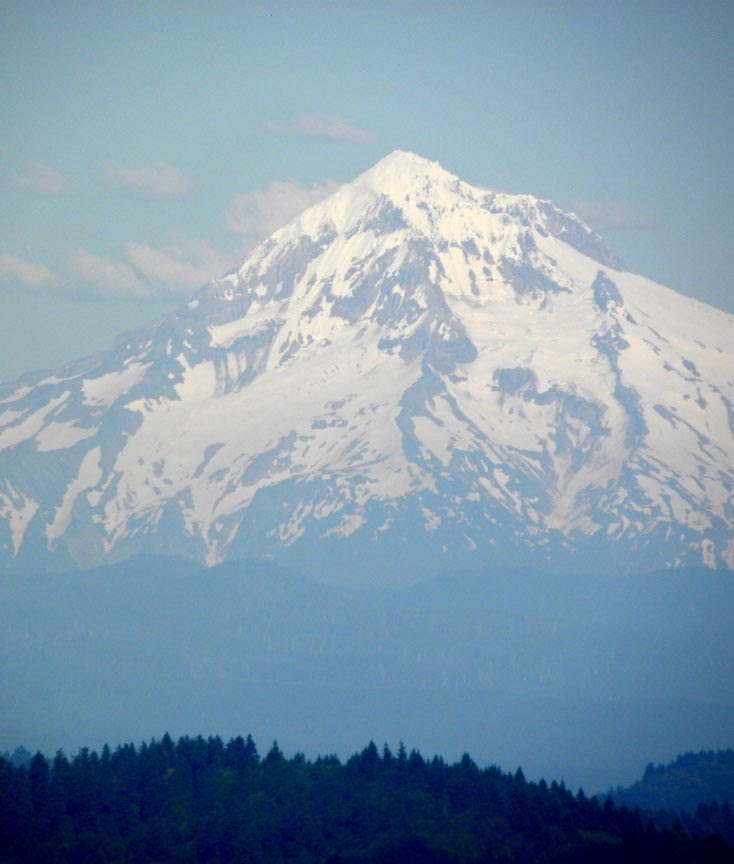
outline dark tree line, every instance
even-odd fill
[[[275,743],[262,759],[252,739],[238,737],[225,744],[220,738],[184,737],[175,743],[167,734],[160,741],[93,752],[83,748],[72,760],[59,752],[52,761],[37,753],[26,768],[0,758],[0,864],[167,864],[246,862],[295,862],[449,864],[504,862],[681,862],[732,862],[734,851],[717,836],[689,836],[680,823],[667,830],[644,821],[637,811],[570,792],[562,784],[528,783],[520,770],[513,776],[493,767],[481,769],[467,755],[451,766],[438,757],[426,761],[417,751],[379,749],[372,743],[344,763],[334,756],[308,761],[300,753],[287,760]]]

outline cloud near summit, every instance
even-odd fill
[[[360,143],[372,140],[372,136],[365,131],[355,126],[339,116],[319,113],[299,113],[285,123],[267,122],[266,126],[271,132],[299,134],[324,138],[332,140]]]
[[[130,266],[124,262],[100,256],[83,249],[76,249],[71,257],[71,274],[74,286],[84,294],[112,297],[116,296],[144,298],[150,296],[151,291]]]
[[[174,295],[186,295],[240,263],[255,245],[305,210],[335,192],[340,184],[328,179],[322,182],[303,184],[293,181],[273,181],[265,187],[238,194],[231,198],[224,215],[227,227],[238,236],[230,248],[218,249],[207,240],[174,237],[159,245],[136,241],[124,242],[105,252],[79,247],[70,250],[63,272],[56,274],[43,264],[9,252],[0,254],[0,288],[33,291],[50,291],[90,297],[133,297],[143,301]],[[173,199],[186,197],[193,185],[176,167],[164,162],[134,167],[109,164],[104,170],[103,181],[139,199]],[[46,166],[35,165],[23,182],[33,191],[48,194],[63,188],[62,177]]]
[[[650,228],[654,226],[653,220],[623,202],[617,201],[588,201],[573,199],[570,203],[570,209],[596,231],[621,228]]]
[[[215,250],[207,241],[175,241],[160,247],[137,242],[125,243],[124,250],[126,262],[138,272],[156,294],[167,293],[188,293],[192,290],[201,286],[230,268],[236,261],[236,257]]]
[[[187,197],[192,189],[192,184],[178,168],[163,161],[147,165],[137,166],[123,166],[111,163],[104,168],[103,177],[106,184],[124,191],[138,198],[147,199],[181,199]]]
[[[10,184],[12,188],[29,192],[48,197],[54,197],[64,195],[73,191],[70,183],[65,176],[55,169],[43,162],[37,160],[29,163],[25,172],[12,178]]]
[[[56,285],[57,279],[49,268],[42,264],[35,262],[16,254],[4,253],[0,255],[0,285],[11,287],[19,287],[35,291],[52,288]]]
[[[150,299],[167,295],[186,295],[231,267],[235,263],[232,255],[218,252],[207,241],[188,241],[180,240],[158,247],[138,242],[127,242],[122,248],[118,258],[104,257],[79,248],[72,255],[71,272],[74,285],[84,293],[100,296],[117,296]]]
[[[230,202],[226,214],[226,224],[229,229],[242,235],[252,242],[262,239],[285,225],[300,213],[332,194],[339,188],[339,184],[332,180],[327,180],[321,183],[306,185],[291,181],[273,181],[264,188],[256,189],[236,195]]]
[[[305,185],[290,181],[274,181],[266,187],[237,195],[231,199],[225,215],[227,227],[239,236],[234,249],[218,250],[206,240],[174,239],[160,246],[131,241],[123,244],[114,257],[106,257],[78,248],[71,257],[71,283],[84,293],[100,296],[123,296],[150,299],[167,295],[187,294],[238,264],[256,243],[287,223],[301,212],[334,192],[340,185],[334,181]]]

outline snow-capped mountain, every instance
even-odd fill
[[[5,568],[85,566],[143,551],[181,553],[212,564],[228,558],[266,556],[330,578],[408,581],[449,566],[513,563],[538,567],[640,570],[691,563],[734,569],[734,318],[627,271],[581,220],[529,195],[500,194],[468,185],[433,162],[397,151],[262,242],[236,271],[203,287],[182,309],[123,339],[108,353],[0,388],[0,542]]]

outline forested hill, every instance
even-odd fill
[[[70,761],[60,752],[51,762],[38,753],[26,769],[0,759],[0,861],[4,864],[46,862],[77,864],[232,862],[384,862],[452,862],[686,862],[731,862],[734,850],[717,837],[691,837],[681,830],[663,830],[643,821],[638,812],[570,792],[562,784],[528,783],[520,770],[513,776],[493,767],[480,770],[467,754],[454,766],[437,757],[427,761],[417,752],[379,750],[373,743],[343,764],[335,756],[308,761],[301,754],[287,760],[275,744],[262,759],[252,739],[183,738],[175,743],[168,736],[137,748],[131,744],[97,754],[84,749]]]
[[[648,765],[641,780],[626,788],[619,787],[612,793],[616,802],[648,810],[695,811],[700,804],[734,802],[734,749],[683,754],[668,765]]]
[[[716,833],[734,845],[734,749],[683,754],[668,765],[648,765],[641,780],[626,788],[619,787],[611,794],[616,804],[639,808],[652,815],[657,825],[670,827],[678,820],[688,831],[699,834]]]

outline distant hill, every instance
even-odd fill
[[[344,758],[367,740],[412,740],[421,750],[454,759],[469,749],[482,764],[495,761],[507,770],[522,765],[529,778],[563,779],[569,787],[601,792],[639,777],[642,767],[695,747],[727,748],[734,739],[734,647],[730,636],[734,610],[734,581],[730,574],[698,569],[620,578],[555,576],[519,571],[455,572],[400,591],[366,591],[320,584],[268,561],[228,562],[207,570],[190,562],[142,557],[90,571],[0,578],[0,752],[20,745],[45,752],[147,739],[162,727],[177,735],[215,728],[225,736],[236,735],[244,719],[257,739],[272,737],[311,756],[329,749]]]
[[[682,829],[693,836],[719,835],[730,844],[734,844],[734,749],[684,754],[668,765],[648,765],[642,779],[628,788],[619,788],[611,794],[617,804],[638,808],[651,817],[659,827],[676,830]]]
[[[684,754],[668,765],[648,765],[642,779],[626,788],[618,788],[611,794],[616,803],[652,811],[695,812],[699,806],[717,802],[721,804],[734,801],[734,749]]]

